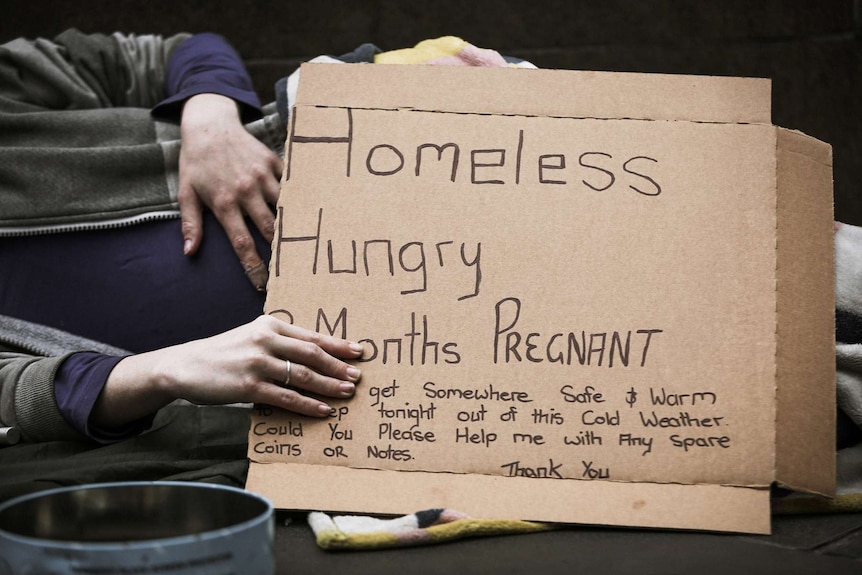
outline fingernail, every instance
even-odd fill
[[[254,266],[248,267],[245,271],[247,276],[254,286],[257,291],[264,291],[268,280],[268,271],[264,263],[262,262]]]
[[[363,346],[359,343],[351,342],[349,345],[350,349],[353,351],[361,354],[364,350]]]
[[[331,407],[325,404],[319,404],[317,409],[320,414],[322,415],[326,415],[326,416],[330,415],[332,410]]]
[[[347,396],[351,396],[355,393],[355,388],[354,384],[345,382],[339,385],[339,389],[343,395]]]
[[[188,255],[190,253],[192,246],[192,241],[189,239],[184,242],[184,245],[183,249],[184,255]]]
[[[360,370],[350,365],[347,369],[347,374],[350,379],[355,381],[358,380],[361,374]]]

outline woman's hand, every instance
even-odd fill
[[[185,399],[197,404],[264,403],[308,416],[323,417],[331,413],[328,404],[314,396],[345,398],[353,396],[360,371],[339,358],[354,359],[362,355],[361,345],[297,327],[271,316],[262,316],[249,323],[219,335],[125,358],[112,371],[91,415],[91,421],[103,428],[119,427],[153,413],[175,399]],[[289,388],[283,384],[288,376],[288,360],[290,364]]]
[[[194,255],[201,245],[203,233],[202,210],[204,206],[210,208],[223,227],[249,279],[260,292],[266,288],[267,270],[257,251],[244,217],[248,216],[267,241],[272,242],[274,218],[272,208],[278,199],[282,162],[274,152],[247,132],[241,123],[237,104],[231,99],[221,95],[204,93],[191,97],[185,103],[182,114],[178,201],[180,206],[185,254]]]

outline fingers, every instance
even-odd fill
[[[259,292],[264,290],[268,280],[268,269],[258,254],[251,234],[239,209],[234,206],[230,206],[220,211],[212,210],[223,227],[248,279]],[[202,213],[203,207],[197,195],[192,191],[184,194],[180,192],[178,200],[180,205],[185,255],[194,255],[200,247],[203,233]],[[260,222],[257,227],[264,229],[268,226],[269,234],[264,236],[271,242],[273,233],[273,216],[264,206],[265,215],[257,217]]]
[[[275,229],[275,220],[271,206],[278,204],[279,182],[281,177],[282,163],[280,158],[270,150],[266,148],[267,156],[267,165],[263,170],[268,172],[259,174],[253,181],[259,184],[261,190],[253,192],[243,206],[246,212],[267,242],[272,242]]]
[[[191,256],[197,252],[200,246],[202,237],[202,212],[203,208],[199,199],[192,189],[183,185],[178,194],[178,199],[181,215],[181,228],[184,241],[183,251],[185,255]]]
[[[327,417],[331,412],[332,408],[324,402],[302,394],[294,390],[283,388],[273,385],[269,385],[260,388],[260,396],[257,402],[278,407],[293,412],[300,414],[318,418]]]
[[[321,417],[329,415],[331,408],[324,398],[347,399],[355,395],[355,383],[360,379],[359,371],[349,366],[352,371],[351,380],[342,380],[317,371],[299,361],[285,360],[271,356],[267,370],[270,379],[256,384],[254,401],[271,405],[308,416]],[[286,384],[288,361],[290,361],[290,374],[289,385]]]
[[[222,225],[246,275],[257,291],[264,291],[268,278],[268,270],[258,254],[251,234],[240,211],[234,207],[222,212],[213,210]]]
[[[276,153],[271,153],[269,161],[271,171],[275,179],[267,179],[267,184],[263,190],[266,201],[271,205],[276,205],[278,200],[280,189],[280,181],[283,170],[283,163],[280,157]]]
[[[290,386],[323,396],[344,398],[352,396],[355,390],[355,385],[362,377],[359,369],[331,355],[315,343],[282,336],[275,345],[274,354],[276,358],[286,358],[274,368],[272,379],[278,383],[286,381],[287,371],[286,361],[291,361]]]
[[[255,244],[244,217],[245,212],[268,243],[274,236],[274,215],[270,205],[277,201],[279,190],[279,181],[271,172],[276,166],[271,163],[267,167],[251,168],[250,173],[234,184],[234,191],[228,194],[218,194],[212,207],[214,213],[222,225],[237,256],[248,278],[258,291],[264,291],[268,278],[268,272],[256,249]],[[280,164],[278,156],[266,149],[269,154],[270,160]]]
[[[275,384],[262,386],[261,392],[269,398],[265,402],[302,414],[319,417],[329,415],[330,406],[320,399],[307,396],[304,392],[314,396],[346,399],[355,395],[355,387],[362,375],[359,369],[331,355],[326,348],[345,357],[358,357],[363,350],[359,344],[310,331],[264,315],[260,321],[270,322],[277,335],[270,343],[272,356],[268,366],[268,375]],[[289,388],[283,386],[288,374],[288,360],[290,364]]]
[[[360,358],[363,348],[360,344],[320,333],[291,324],[274,317],[266,316],[273,320],[276,332],[284,336],[308,343],[328,353],[331,358]],[[342,365],[349,367],[347,363],[338,362]]]
[[[249,168],[248,177],[237,183],[238,199],[241,208],[251,219],[264,238],[270,243],[273,239],[275,221],[272,206],[276,205],[279,196],[281,169],[282,163],[279,157],[265,146],[256,142],[260,147],[266,159],[261,165]]]
[[[289,386],[332,397],[351,397],[355,390],[355,384],[360,378],[359,370],[351,366],[346,366],[350,373],[343,378],[338,375],[331,375],[320,368],[310,366],[305,361],[301,360],[291,361],[291,376],[289,382]],[[333,360],[340,364],[339,360]],[[288,384],[286,378],[284,382]],[[336,368],[337,372],[341,370]]]
[[[360,378],[359,370],[351,366],[347,366],[348,374],[344,380],[336,376],[330,376],[298,361],[291,361],[291,368],[290,387],[301,389],[319,395],[337,398],[348,398],[353,396],[355,392],[355,386]],[[284,379],[277,381],[285,381]]]
[[[212,206],[213,212],[221,224],[249,280],[258,291],[264,291],[268,280],[268,269],[257,252],[255,244],[241,211],[237,205],[229,201]],[[178,195],[178,202],[180,206],[182,232],[184,239],[184,254],[191,256],[197,252],[201,244],[203,232],[203,206],[199,197],[191,187],[183,186]],[[257,225],[262,230],[269,228],[268,234],[264,234],[268,241],[272,240],[274,220],[272,214],[263,202],[259,202],[264,208],[257,207],[256,211]]]
[[[245,210],[248,215],[267,242],[272,242],[274,235],[274,230],[275,220],[273,212],[269,205],[260,198],[245,207]]]

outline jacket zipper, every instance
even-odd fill
[[[126,227],[146,222],[180,218],[180,210],[166,210],[164,211],[150,212],[128,217],[104,220],[93,222],[81,222],[40,226],[4,227],[0,227],[0,237],[16,237],[58,233],[114,229]]]

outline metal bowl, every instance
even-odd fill
[[[273,574],[274,570],[273,543],[274,539],[273,508],[269,501],[260,496],[237,488],[201,483],[167,482],[131,482],[102,484],[56,489],[17,498],[0,505],[0,574],[72,573],[127,574],[169,573],[175,575],[214,573]]]

